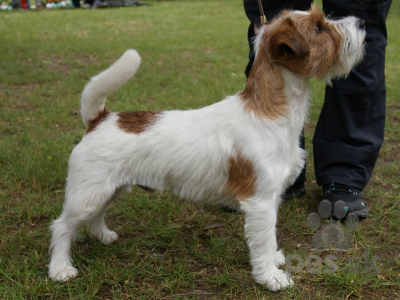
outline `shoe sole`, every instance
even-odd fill
[[[356,215],[361,219],[365,219],[367,216],[369,212],[367,207],[364,208],[358,211],[353,211],[352,213]]]

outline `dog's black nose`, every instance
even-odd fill
[[[361,29],[365,29],[366,25],[366,23],[363,19],[359,19],[357,23],[358,27]]]

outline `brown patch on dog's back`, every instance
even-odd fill
[[[99,112],[97,117],[94,119],[89,121],[88,124],[87,128],[86,133],[87,134],[93,131],[102,121],[106,119],[106,118],[109,114],[109,113],[105,107],[103,110],[104,111]]]
[[[118,112],[118,118],[117,123],[120,129],[128,133],[133,133],[138,134],[146,130],[150,126],[155,124],[157,117],[160,113],[156,112],[144,111],[137,111],[135,112]]]
[[[239,151],[235,149],[235,153],[229,157],[228,163],[229,173],[228,180],[225,186],[225,188],[230,194],[234,195],[237,199],[242,201],[250,197],[255,193],[256,187],[256,173],[253,166],[252,162],[248,159]]]

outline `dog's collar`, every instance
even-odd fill
[[[264,12],[261,0],[258,0],[258,4],[260,13],[260,24],[263,25],[267,24],[267,19],[264,13]]]

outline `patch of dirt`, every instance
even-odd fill
[[[210,55],[214,55],[216,52],[214,49],[210,48],[205,48],[203,52]]]
[[[305,134],[313,134],[315,130],[316,125],[315,124],[307,123],[304,128]]]
[[[4,84],[0,83],[0,98],[5,99],[4,103],[0,107],[0,108],[15,109],[20,109],[26,111],[33,111],[35,108],[35,106],[28,104],[26,100],[27,96],[36,90],[40,86],[36,83],[12,84]]]
[[[115,60],[111,59],[100,59],[93,55],[81,55],[83,56],[78,56],[70,58],[65,58],[54,56],[47,60],[42,61],[45,66],[47,71],[54,72],[63,75],[67,75],[70,71],[75,70],[86,68],[90,66],[102,64],[107,62],[111,63]]]
[[[189,60],[187,59],[192,58],[193,54],[192,55],[192,51],[188,50],[184,50],[180,52],[182,53],[180,54],[184,61]]]
[[[31,91],[35,89],[38,85],[35,83],[16,84],[7,85],[2,83],[0,83],[0,84],[0,90],[4,90],[6,89],[16,91],[14,90],[22,91],[20,90],[27,91]]]
[[[389,116],[390,121],[396,124],[400,123],[400,117],[396,116]]]
[[[389,121],[395,124],[399,124],[400,122],[400,116],[398,116],[398,112],[400,111],[400,106],[398,105],[388,105],[387,108],[387,113],[388,111],[387,117]],[[400,101],[400,100],[396,100],[399,101]]]
[[[64,75],[68,74],[70,70],[70,66],[65,60],[58,58],[51,58],[53,59],[43,60],[42,63],[44,64],[46,71],[54,72],[60,75]]]
[[[92,55],[88,55],[90,56],[81,56],[72,58],[71,61],[77,62],[85,66],[93,65],[108,62],[114,62],[114,59],[99,59],[99,58]]]
[[[384,148],[381,152],[377,163],[378,163],[379,166],[385,167],[395,161],[400,160],[400,140],[386,139],[385,138],[384,144]]]
[[[75,36],[81,39],[87,39],[89,36],[89,31],[87,30],[80,30],[78,31],[77,31],[75,35],[77,35]]]
[[[391,104],[393,105],[388,105],[387,107],[388,111],[396,111],[400,110],[400,105],[395,105]],[[395,101],[400,102],[400,99],[396,100],[394,101],[397,102]]]

